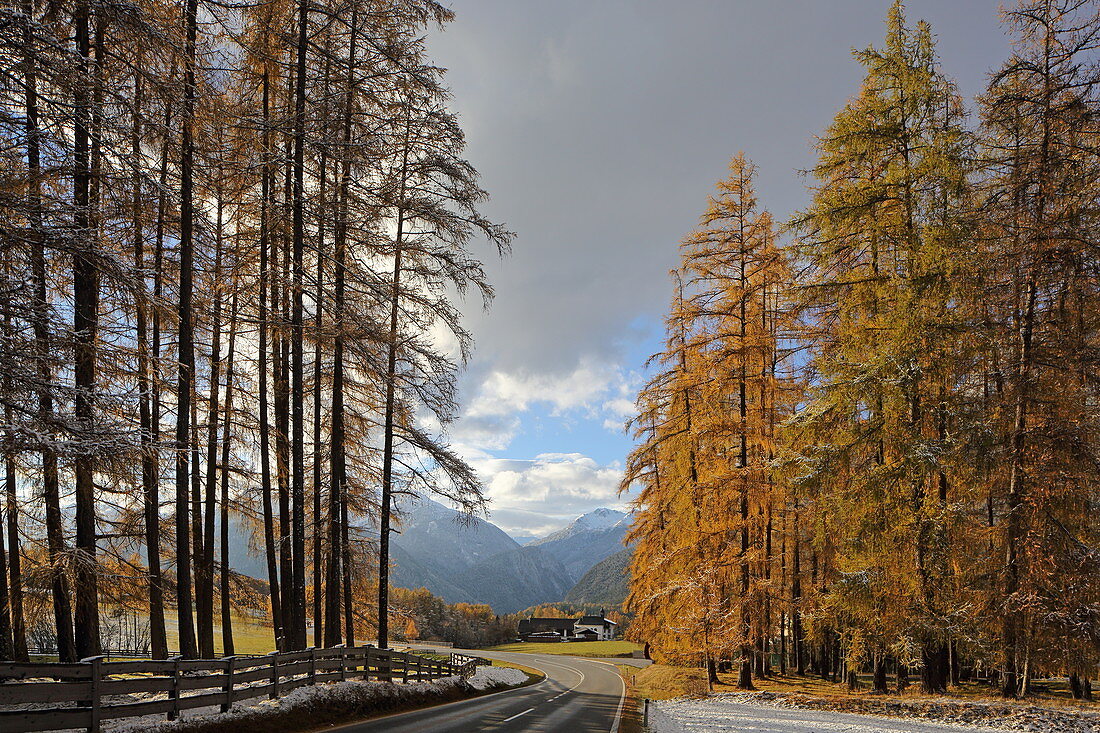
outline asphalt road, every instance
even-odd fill
[[[363,721],[332,729],[344,733],[464,733],[471,731],[518,732],[616,733],[624,702],[625,685],[614,668],[606,663],[565,656],[486,652],[479,650],[465,653],[519,664],[541,670],[547,678],[534,685],[416,711]]]

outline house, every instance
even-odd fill
[[[615,637],[617,624],[605,617],[602,608],[600,616],[586,615],[578,619],[562,618],[536,618],[522,619],[519,623],[518,636],[525,641],[583,641],[610,640]]]
[[[519,623],[519,637],[525,640],[533,636],[538,636],[534,640],[545,640],[546,634],[553,634],[560,640],[573,637],[574,619],[552,618],[536,618],[522,619]]]
[[[602,609],[600,616],[584,615],[574,623],[574,634],[578,635],[583,632],[591,632],[596,635],[595,640],[612,640],[615,636],[618,624],[606,618]]]

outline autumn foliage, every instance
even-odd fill
[[[752,164],[738,154],[695,230],[682,241],[664,349],[652,359],[652,377],[641,391],[623,490],[637,489],[631,593],[632,635],[665,661],[737,668],[741,688],[776,669],[840,678],[857,687],[865,673],[879,691],[917,675],[924,691],[941,692],[964,677],[981,676],[1010,696],[1022,694],[1037,674],[1067,674],[1076,696],[1090,696],[1088,679],[1100,656],[1100,468],[1100,426],[1095,368],[1100,349],[1097,235],[1100,156],[1097,135],[1100,21],[1095,4],[1076,0],[1024,0],[1004,17],[1015,36],[1014,54],[992,77],[971,126],[964,101],[937,61],[931,28],[907,24],[900,1],[889,12],[885,44],[855,52],[865,80],[820,138],[810,202],[780,233],[755,199]]]

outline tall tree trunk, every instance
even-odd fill
[[[199,607],[199,641],[200,653],[205,658],[214,658],[213,603],[215,535],[215,487],[217,479],[217,443],[220,411],[219,407],[222,313],[222,263],[224,254],[223,227],[223,199],[220,187],[216,194],[215,210],[215,258],[212,283],[214,299],[211,323],[210,379],[207,419],[207,463],[205,481],[203,527],[203,551],[201,561],[196,562],[196,594],[201,600]]]
[[[265,64],[262,82],[263,110],[263,158],[259,240],[260,256],[259,288],[260,292],[259,355],[259,415],[261,482],[265,548],[274,639],[277,651],[285,649],[278,566],[276,560],[270,455],[270,430],[268,408],[268,354],[269,312],[268,303],[270,228],[269,215],[273,193],[270,135],[270,95],[269,72]]]
[[[325,203],[327,158],[323,150],[320,161],[320,177],[319,196],[321,215],[317,218],[318,246],[316,260],[315,319],[313,387],[312,485],[313,493],[313,516],[311,524],[313,557],[312,580],[313,589],[312,606],[314,628],[313,645],[319,648],[324,647],[322,593],[323,538],[325,525],[322,520],[322,383],[323,351],[322,342],[323,326],[325,217],[327,213]],[[327,90],[328,65],[326,61],[325,86]]]
[[[74,377],[75,381],[74,414],[81,428],[94,431],[94,395],[96,376],[96,343],[98,323],[98,273],[95,258],[97,216],[93,214],[93,179],[100,173],[93,169],[93,146],[98,147],[98,135],[85,85],[78,82],[74,110],[74,221],[77,243],[73,258]],[[98,605],[94,461],[93,455],[86,449],[74,459],[76,532],[74,585],[75,601],[75,649],[78,657],[91,657],[100,653]],[[97,15],[96,60],[91,61],[91,40],[89,32],[89,6],[85,0],[80,0],[74,7],[76,39],[81,80],[94,74],[96,89],[100,83],[99,67],[102,62],[102,22]]]
[[[225,395],[224,402],[223,436],[221,449],[220,488],[220,583],[221,629],[223,652],[224,657],[235,655],[234,647],[231,608],[229,522],[229,487],[233,406],[236,331],[238,320],[238,295],[234,289],[230,310],[230,328],[227,358]]]
[[[192,318],[194,205],[193,200],[193,143],[192,132],[196,94],[197,0],[186,0],[185,23],[186,38],[184,99],[182,119],[180,233],[179,251],[178,352],[179,367],[176,394],[176,430],[175,434],[176,460],[176,567],[179,650],[184,657],[193,658],[197,652],[194,627],[190,541],[188,522],[188,500],[191,441],[190,429],[194,359]]]
[[[385,386],[384,436],[382,486],[380,505],[378,607],[378,648],[388,648],[388,602],[390,531],[394,444],[395,395],[396,381],[396,361],[398,345],[398,321],[399,317],[405,213],[404,202],[407,180],[410,123],[407,119],[403,148],[397,225],[394,248],[394,262],[387,347],[387,368]]]
[[[150,646],[153,659],[167,658],[167,648],[163,601],[163,589],[160,565],[159,516],[159,448],[156,443],[149,358],[148,303],[145,292],[144,232],[143,219],[144,195],[141,175],[136,173],[134,183],[133,214],[134,238],[134,263],[143,289],[136,300],[136,327],[137,335],[139,402],[144,523],[148,573]],[[135,107],[131,153],[135,161],[140,160],[142,131],[140,113],[143,100],[143,86],[139,75],[135,80]],[[165,157],[162,162],[166,162],[167,145],[164,145]]]
[[[1028,281],[1025,293],[1026,302],[1024,315],[1019,328],[1019,353],[1016,396],[1011,445],[1008,499],[1006,511],[1004,597],[1010,601],[1020,587],[1019,546],[1023,533],[1022,517],[1023,503],[1022,479],[1027,419],[1028,384],[1030,379],[1032,347],[1037,291],[1034,281]],[[1019,634],[1018,612],[1007,608],[1003,617],[1002,638],[1004,669],[1001,693],[1006,697],[1017,697],[1021,690],[1020,674],[1017,666]]]
[[[299,0],[297,53],[294,106],[292,241],[292,294],[291,321],[292,372],[291,399],[292,501],[293,521],[292,536],[293,588],[294,610],[296,618],[294,648],[305,648],[305,479],[304,456],[305,433],[304,412],[304,373],[303,369],[304,345],[303,310],[304,246],[304,159],[306,66],[307,46],[308,0]]]
[[[804,648],[804,635],[801,617],[801,569],[799,523],[799,507],[796,499],[794,506],[792,536],[791,604],[792,630],[792,645],[794,653],[794,664],[798,675],[805,675],[806,671]]]
[[[340,598],[344,550],[343,518],[346,514],[346,471],[344,405],[344,355],[346,239],[347,235],[348,187],[350,180],[350,149],[352,125],[353,83],[357,45],[357,8],[353,8],[350,23],[348,75],[343,114],[342,156],[336,200],[338,215],[334,235],[334,304],[332,318],[334,331],[330,439],[330,483],[328,517],[328,535],[329,557],[326,582],[325,635],[325,647],[332,647],[340,642]],[[350,630],[344,643],[351,646]]]
[[[23,0],[23,10],[27,20],[23,27],[24,77],[24,97],[26,121],[26,150],[28,181],[28,218],[31,231],[30,254],[34,305],[32,315],[36,372],[39,382],[37,389],[38,421],[46,438],[40,454],[51,584],[51,593],[58,650],[61,661],[71,661],[75,658],[68,584],[60,565],[60,554],[65,550],[60,518],[57,458],[51,445],[53,418],[53,400],[49,385],[52,381],[49,301],[47,295],[41,191],[40,136],[38,114],[36,42],[31,21],[35,18],[35,0]],[[15,475],[5,478],[8,490],[8,536],[14,640],[18,656],[26,659],[27,653],[23,607],[22,579]]]
[[[7,541],[7,568],[10,581],[9,590],[10,613],[12,632],[12,659],[16,661],[29,661],[26,633],[25,617],[23,607],[21,547],[19,536],[17,485],[14,462],[7,462],[5,468],[6,519]]]

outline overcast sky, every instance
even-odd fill
[[[667,274],[677,260],[677,243],[695,224],[717,179],[724,177],[729,158],[741,149],[757,163],[759,201],[782,221],[807,202],[806,180],[797,173],[814,165],[813,139],[858,87],[862,74],[850,50],[882,42],[888,0],[451,0],[458,19],[428,39],[433,60],[444,67],[469,144],[468,153],[492,198],[484,210],[517,233],[512,256],[489,267],[498,298],[487,313],[471,305],[468,321],[477,341],[475,357],[462,381],[462,417],[450,432],[453,442],[481,473],[492,501],[491,520],[513,535],[541,535],[598,506],[623,506],[615,491],[630,442],[620,426],[630,413],[646,357],[660,346],[660,326],[671,292]],[[946,72],[971,99],[1009,50],[995,0],[910,0],[906,15],[931,22]]]

